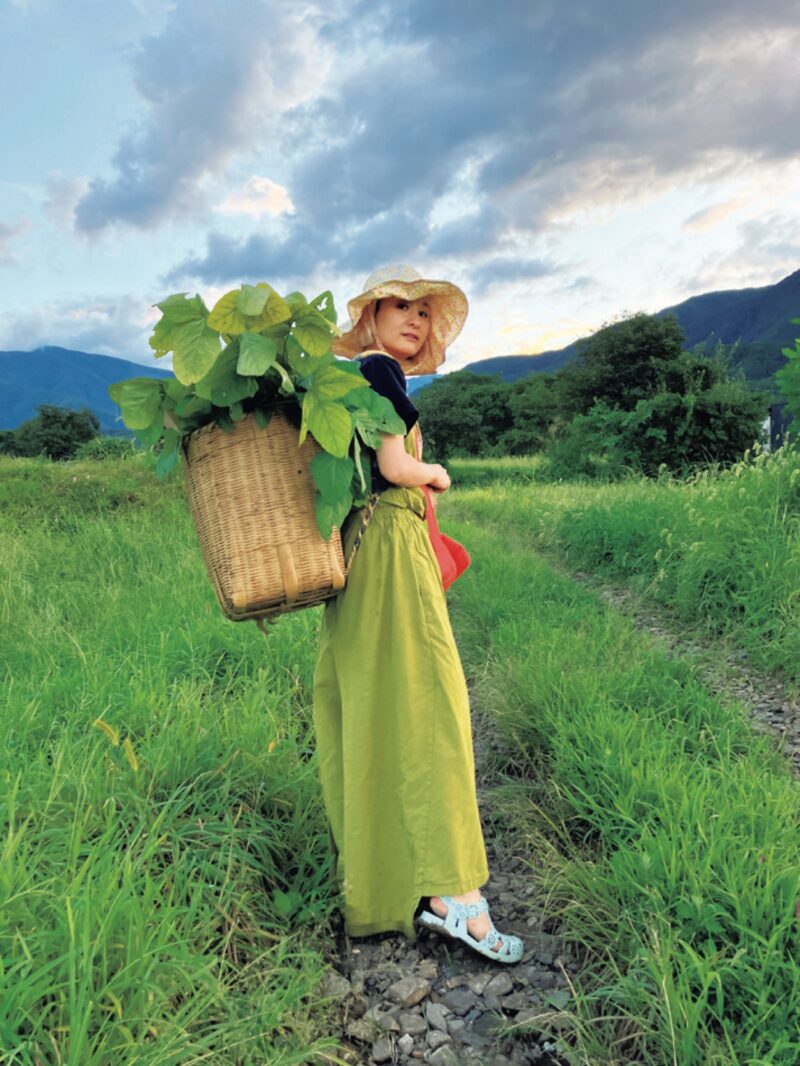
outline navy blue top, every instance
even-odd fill
[[[406,432],[410,432],[418,419],[419,413],[407,394],[406,377],[397,361],[390,356],[382,353],[373,353],[357,359],[361,371],[374,390],[391,401],[397,413],[406,425]],[[380,472],[375,451],[369,447],[371,463],[372,491],[379,492],[394,486]]]

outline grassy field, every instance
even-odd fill
[[[0,724],[0,1059],[5,1063],[280,1063],[305,1062],[311,1047],[330,1045],[329,1007],[315,994],[330,938],[327,923],[332,907],[323,813],[317,784],[309,694],[318,613],[301,611],[273,629],[268,644],[253,624],[233,625],[222,618],[202,566],[179,479],[161,485],[141,462],[55,464],[7,459],[0,464],[0,608],[4,637]]]
[[[310,696],[319,608],[286,617],[264,638],[254,625],[229,623],[220,614],[201,562],[179,477],[160,484],[141,460],[54,464],[32,460],[0,460],[0,602],[4,635],[0,722],[0,1058],[5,1063],[300,1063],[334,1043],[334,1005],[319,996],[334,908],[311,725]],[[537,899],[587,955],[563,1044],[576,1063],[794,1066],[800,1060],[798,935],[800,790],[769,740],[754,736],[740,707],[721,703],[705,690],[690,664],[670,661],[588,591],[554,572],[536,547],[555,548],[580,567],[604,567],[674,603],[692,624],[733,634],[791,673],[796,648],[798,460],[787,453],[779,463],[750,457],[741,470],[691,484],[638,482],[616,486],[522,485],[507,473],[444,497],[439,519],[472,550],[473,565],[450,593],[454,625],[477,700],[510,743],[496,800],[506,815],[509,835],[530,862]],[[773,566],[770,601],[748,570],[762,559]],[[702,569],[706,592],[694,588]]]
[[[499,461],[493,475],[491,460],[457,460],[452,464],[454,482],[463,487],[449,501],[449,514],[521,534],[532,549],[557,555],[570,566],[623,581],[644,595],[670,607],[685,626],[702,634],[725,636],[748,651],[755,665],[784,672],[800,695],[800,451],[793,445],[770,455],[756,450],[728,469],[711,468],[687,480],[634,478],[618,483],[547,484],[535,480],[535,460]]]

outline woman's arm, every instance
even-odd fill
[[[416,487],[426,485],[444,492],[450,485],[450,479],[444,467],[439,464],[431,464],[420,462],[405,450],[404,436],[401,434],[393,435],[381,433],[382,442],[376,453],[379,470],[386,479],[396,485],[404,487]]]

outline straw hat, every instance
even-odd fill
[[[363,293],[348,301],[347,308],[350,318],[350,328],[332,343],[332,349],[335,354],[352,358],[367,350],[375,350],[379,343],[374,329],[375,319],[371,305],[377,300],[397,295],[409,301],[428,296],[431,307],[431,327],[428,338],[421,349],[413,366],[406,370],[407,375],[433,374],[445,359],[445,350],[460,333],[468,313],[468,302],[464,293],[455,285],[446,281],[425,279],[411,266],[400,264],[392,264],[378,269],[366,280]]]

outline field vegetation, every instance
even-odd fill
[[[0,720],[0,1045],[3,1062],[300,1063],[336,1045],[335,1004],[319,990],[336,929],[323,809],[317,783],[310,694],[320,609],[297,612],[263,634],[223,618],[204,572],[178,474],[158,483],[150,455],[65,462],[0,457],[0,607],[4,631]],[[800,790],[772,741],[754,734],[741,707],[709,694],[692,663],[669,659],[623,618],[548,563],[547,551],[571,565],[608,572],[674,608],[690,627],[740,642],[764,664],[797,679],[800,548],[800,456],[790,448],[681,481],[666,474],[609,484],[537,481],[537,458],[453,462],[455,489],[441,500],[440,520],[472,553],[473,565],[449,593],[456,635],[477,703],[506,741],[496,757],[508,841],[530,864],[534,901],[582,952],[583,968],[559,1028],[562,1052],[576,1063],[702,1066],[794,1066],[800,1057],[797,1017],[800,872],[796,846]]]

